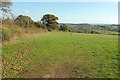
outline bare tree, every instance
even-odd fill
[[[12,4],[10,0],[0,0],[0,9],[1,11],[6,13],[10,13],[11,11],[10,7]]]
[[[6,16],[7,17],[13,15],[13,14],[10,7],[11,7],[12,3],[10,0],[0,0],[0,11],[2,15],[3,20]]]

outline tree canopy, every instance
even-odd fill
[[[58,22],[57,23],[58,17],[54,16],[56,15],[49,14],[45,14],[45,16],[44,14],[41,20],[41,21],[46,27],[47,25],[47,28],[50,32],[52,30],[59,29]]]
[[[34,21],[28,16],[19,15],[15,20],[14,22],[19,25],[24,27],[33,26],[34,25]]]

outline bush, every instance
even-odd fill
[[[69,31],[68,25],[64,24],[63,23],[60,27],[60,30],[63,31]]]
[[[35,26],[34,25],[34,21],[28,16],[19,15],[14,21],[16,24],[22,27],[26,27],[24,28],[29,27]]]
[[[7,30],[3,29],[2,32],[2,41],[10,41],[11,36],[11,32],[10,31],[6,29]]]
[[[46,28],[46,26],[39,22],[34,22],[34,25],[39,28],[44,28],[42,29]]]

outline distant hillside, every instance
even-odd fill
[[[60,23],[60,25],[65,24],[66,24],[70,27],[77,29],[85,29],[92,30],[90,29],[95,30],[93,29],[97,30],[95,29],[99,30],[103,30],[116,31],[118,32],[119,30],[118,29],[118,25],[116,24],[92,24],[84,23],[80,24],[66,23]]]

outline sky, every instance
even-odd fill
[[[119,0],[10,0],[13,2],[119,2]]]
[[[41,19],[44,14],[53,14],[59,18],[58,22],[61,23],[88,23],[95,24],[93,23],[112,24],[117,24],[118,22],[118,3],[116,2],[13,2],[12,7],[11,5],[12,11],[17,15],[15,16],[20,15],[22,15],[20,14],[30,16],[33,20],[38,21]]]

